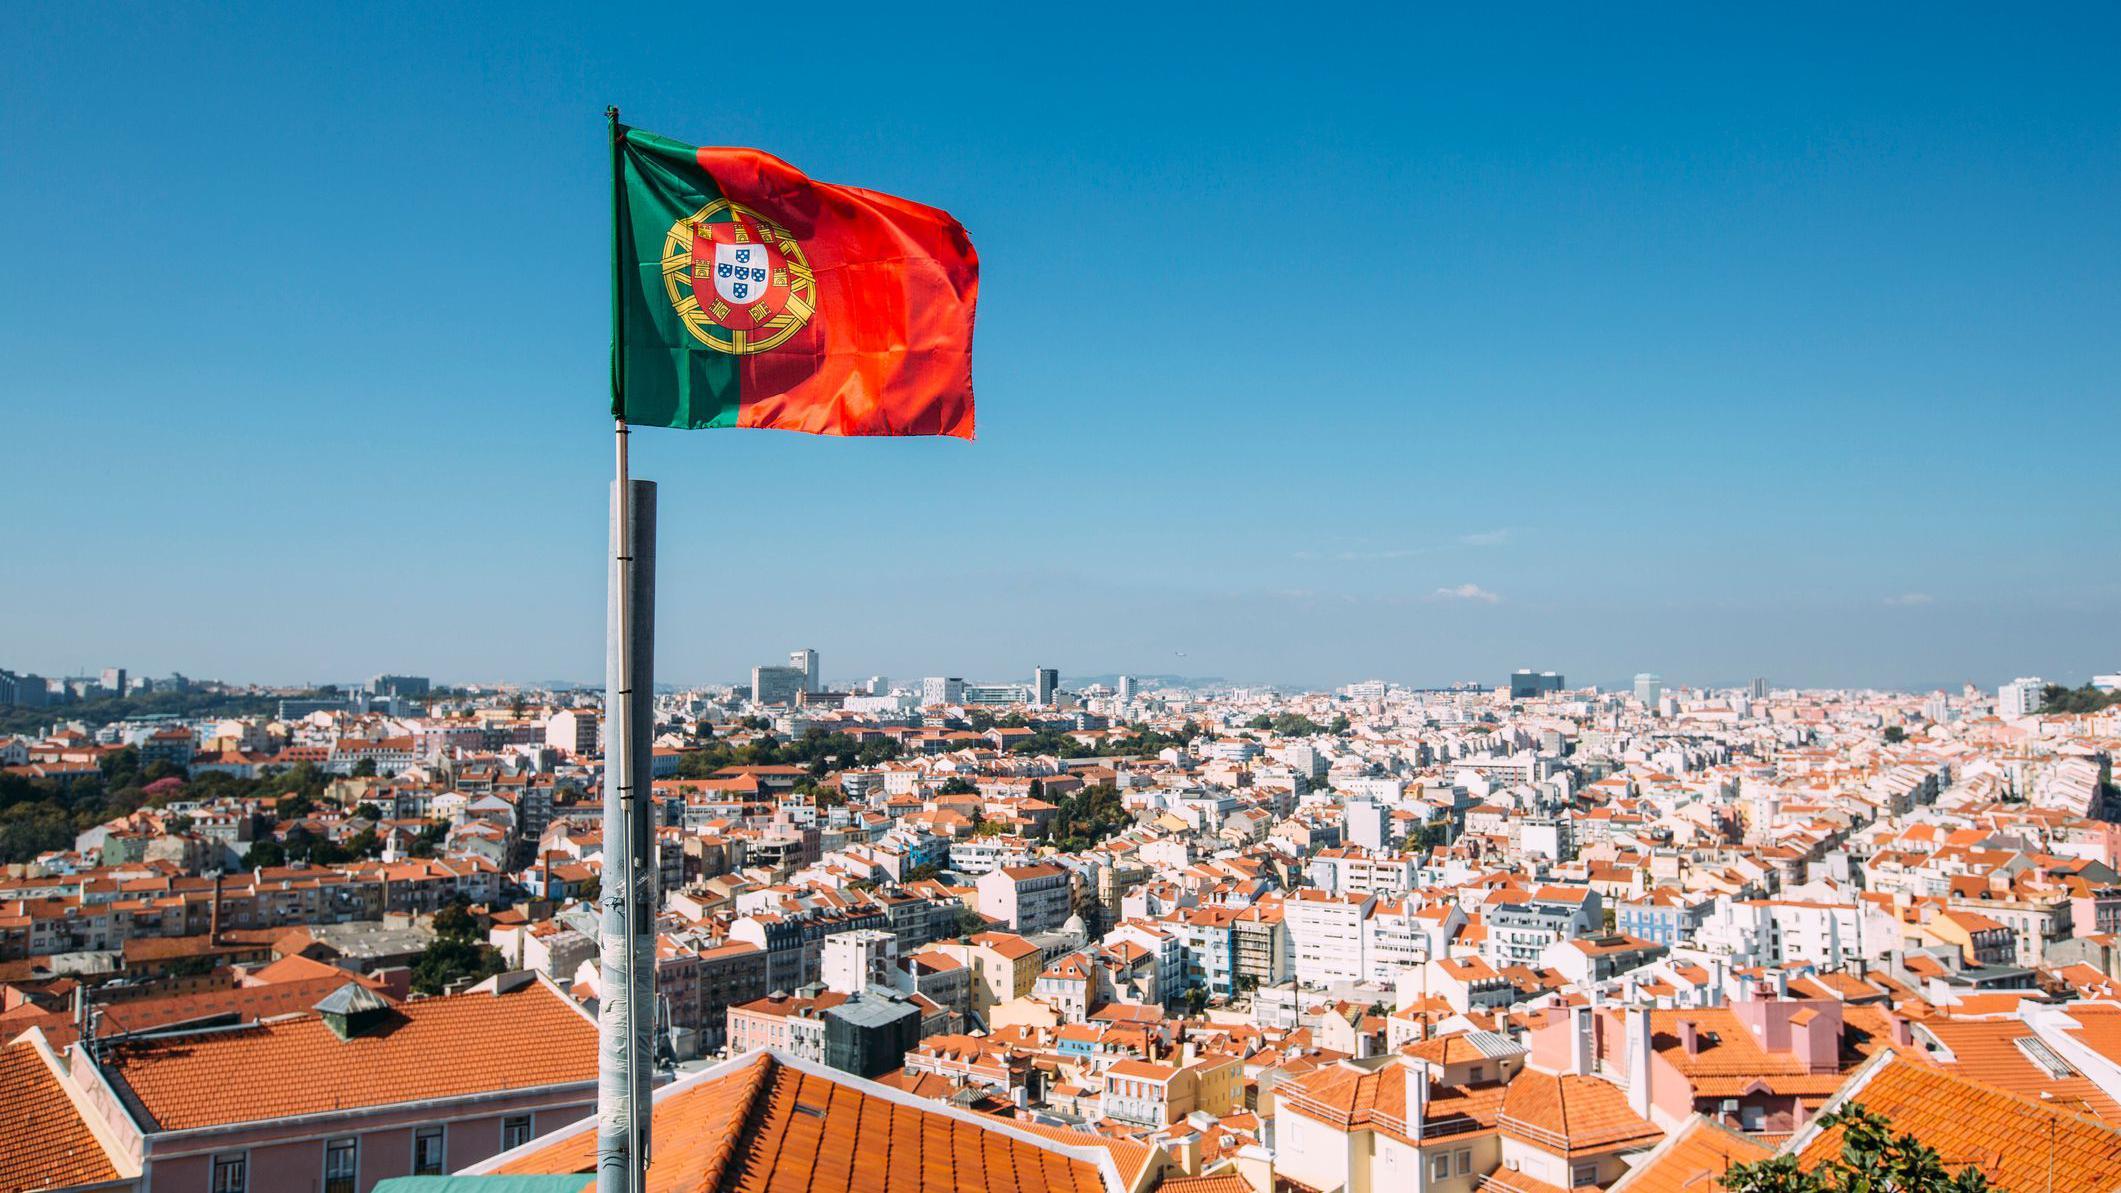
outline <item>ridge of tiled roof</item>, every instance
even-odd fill
[[[46,1058],[42,1042],[33,1036],[0,1047],[0,1089],[7,1093],[0,1101],[0,1188],[15,1190],[68,1187],[115,1181],[128,1174],[121,1173]]]
[[[497,986],[402,1004],[391,1012],[398,1020],[389,1028],[341,1039],[314,1013],[246,1026],[112,1044],[100,1067],[149,1130],[171,1131],[486,1092],[592,1082],[596,1075],[596,1026],[570,998],[542,978],[496,993]]]
[[[1625,1094],[1612,1083],[1596,1077],[1577,1074],[1557,1074],[1529,1069],[1519,1072],[1509,1084],[1498,1122],[1505,1134],[1521,1134],[1542,1145],[1558,1146],[1569,1155],[1639,1142],[1646,1144],[1661,1138],[1664,1132],[1629,1108]]]
[[[2022,1097],[1889,1051],[1869,1060],[1824,1109],[1827,1113],[1852,1103],[1884,1116],[1894,1133],[1907,1133],[1939,1153],[1947,1168],[1979,1167],[1993,1188],[2061,1193],[2108,1193],[2121,1185],[2121,1130],[2082,1114]],[[1817,1117],[1784,1145],[1783,1154],[1795,1154],[1805,1170],[1840,1154],[1841,1127],[1819,1128]]]
[[[1774,1148],[1696,1113],[1609,1188],[1608,1193],[1689,1193],[1703,1186],[1702,1177],[1721,1177],[1731,1166],[1759,1161],[1774,1155]]]
[[[1152,1149],[1141,1145],[980,1115],[767,1050],[742,1055],[656,1092],[653,1127],[654,1149],[645,1193],[848,1193],[857,1185],[874,1193],[1126,1193],[1137,1186]],[[589,1118],[477,1165],[473,1174],[579,1173],[586,1192],[593,1187],[597,1121]],[[1131,1178],[1122,1178],[1122,1148],[1142,1154]]]

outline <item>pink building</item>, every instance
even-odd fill
[[[126,1185],[149,1193],[365,1193],[385,1177],[450,1173],[580,1119],[593,1111],[597,1059],[595,1024],[584,1010],[542,976],[505,974],[462,994],[395,1005],[351,981],[320,1001],[309,1014],[230,1028],[101,1043],[98,1057],[78,1045],[55,1054],[37,1031],[32,1042],[51,1056],[82,1120]]]

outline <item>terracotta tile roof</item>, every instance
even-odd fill
[[[2109,1003],[2078,1003],[2068,1007],[2068,1017],[2081,1026],[2067,1033],[2109,1061],[2121,1064],[2121,1005]]]
[[[1756,1162],[1774,1154],[1773,1148],[1697,1114],[1612,1187],[1610,1193],[1712,1193],[1721,1186],[1714,1180],[1735,1165]]]
[[[1502,1056],[1520,1055],[1525,1051],[1522,1047],[1488,1033],[1481,1033],[1482,1038],[1476,1039],[1475,1033],[1456,1032],[1404,1045],[1399,1052],[1441,1065],[1475,1062]]]
[[[1244,1178],[1234,1173],[1225,1173],[1216,1175],[1192,1177],[1178,1176],[1165,1179],[1159,1187],[1161,1193],[1249,1193],[1249,1187]]]
[[[2121,1132],[2101,1122],[1949,1074],[1941,1069],[1890,1054],[1867,1065],[1837,1102],[1858,1104],[1885,1117],[1895,1132],[1909,1133],[1938,1153],[1948,1168],[1955,1170],[1970,1164],[1981,1169],[1993,1188],[2044,1193],[2108,1193],[2121,1185]],[[1808,1169],[1841,1153],[1840,1128],[1801,1133],[1792,1139],[1801,1166]]]
[[[1933,1036],[1948,1052],[1924,1054],[1923,1058],[1960,1076],[2050,1105],[2090,1115],[2121,1128],[2121,1106],[2093,1081],[2050,1050],[2021,1019],[1959,1019],[1936,1016],[1921,1021],[1915,1031]],[[2033,1058],[2037,1053],[2070,1070],[2061,1075]]]
[[[1346,1131],[1377,1130],[1407,1142],[1406,1121],[1408,1081],[1416,1079],[1408,1066],[1395,1061],[1373,1069],[1335,1063],[1322,1065],[1298,1077],[1286,1078],[1277,1091],[1278,1106]],[[1423,1117],[1424,1140],[1493,1130],[1507,1090],[1500,1085],[1459,1086],[1431,1083]]]
[[[1064,1145],[1098,1147],[1110,1155],[1119,1173],[1122,1184],[1130,1189],[1139,1186],[1144,1171],[1157,1154],[1157,1149],[1148,1144],[1134,1140],[1094,1134],[1020,1120],[1011,1125]]]
[[[1482,1193],[1561,1193],[1569,1193],[1569,1188],[1553,1184],[1533,1178],[1522,1172],[1499,1169],[1484,1179],[1481,1185]],[[1597,1186],[1578,1186],[1583,1189],[1595,1189]]]
[[[70,1186],[117,1180],[121,1176],[34,1043],[19,1041],[0,1049],[0,1112],[0,1189],[17,1190]]]
[[[1821,1102],[1836,1093],[1851,1073],[1877,1052],[1891,1048],[1891,1030],[1884,1012],[1878,1007],[1850,1006],[1842,1008],[1844,1026],[1836,1070],[1812,1074],[1806,1061],[1791,1052],[1766,1050],[1733,1009],[1726,1006],[1651,1010],[1653,1050],[1687,1077],[1696,1098],[1736,1097],[1757,1083],[1782,1096],[1797,1096]],[[1680,1039],[1680,1022],[1692,1021],[1697,1031],[1697,1055],[1688,1055]]]
[[[342,1041],[314,1014],[227,1031],[139,1041],[113,1047],[103,1065],[114,1086],[130,1096],[155,1129],[178,1130],[412,1101],[594,1081],[597,1067],[595,1025],[563,994],[540,980],[501,994],[479,991],[410,1002],[395,1009],[393,1022]]]
[[[1060,1132],[1054,1147],[1023,1137],[1018,1125],[920,1102],[873,1082],[789,1062],[770,1052],[755,1052],[667,1088],[656,1095],[653,1126],[654,1148],[645,1193],[973,1193],[1112,1193],[1097,1162],[1099,1140],[1076,1132]],[[582,1173],[585,1193],[594,1186],[595,1119],[589,1119],[473,1169],[501,1175]]]
[[[1625,1094],[1617,1086],[1600,1078],[1577,1074],[1553,1074],[1530,1069],[1522,1071],[1509,1083],[1498,1123],[1502,1133],[1566,1155],[1607,1151],[1634,1145],[1649,1146],[1662,1138],[1664,1132],[1629,1108]]]

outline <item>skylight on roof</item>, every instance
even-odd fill
[[[2078,1072],[2062,1058],[2043,1040],[2035,1035],[2018,1036],[2013,1042],[2019,1050],[2048,1073],[2050,1077],[2059,1079],[2078,1076]]]

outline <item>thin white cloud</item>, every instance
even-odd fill
[[[1482,547],[1502,545],[1509,541],[1512,533],[1509,528],[1499,528],[1493,530],[1463,534],[1459,538],[1460,543],[1467,546]]]
[[[1437,588],[1432,595],[1433,600],[1461,600],[1492,604],[1501,601],[1499,595],[1472,583],[1465,583],[1458,586]]]
[[[1406,558],[1424,553],[1422,548],[1402,548],[1367,551],[1343,551],[1334,557],[1342,561],[1374,561]]]
[[[1883,604],[1892,607],[1914,607],[1932,604],[1934,599],[1930,594],[1914,592],[1885,597]]]

